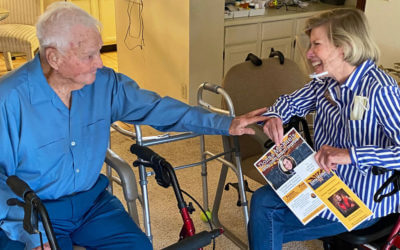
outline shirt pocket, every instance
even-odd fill
[[[83,126],[83,140],[84,150],[86,153],[86,159],[88,162],[89,166],[95,164],[97,165],[96,161],[102,164],[104,160],[104,156],[106,149],[108,145],[110,133],[109,135],[110,126],[105,119],[100,119],[96,121]]]
[[[349,140],[353,147],[354,146],[360,146],[364,145],[366,125],[366,121],[364,120],[349,120],[348,123],[348,134]]]

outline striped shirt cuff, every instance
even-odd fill
[[[369,167],[362,167],[358,164],[357,151],[355,147],[351,147],[349,150],[350,155],[352,163],[352,165],[356,167],[363,175],[367,175]]]
[[[267,113],[263,113],[262,116],[271,117],[276,117],[282,119],[279,114],[270,112],[265,112]],[[263,126],[265,123],[265,121],[260,121],[262,122],[257,122],[257,125]]]

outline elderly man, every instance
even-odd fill
[[[213,114],[197,107],[192,107],[168,97],[162,98],[156,94],[139,88],[136,82],[103,66],[99,52],[102,45],[98,21],[76,6],[67,2],[58,2],[51,5],[39,19],[37,25],[37,33],[40,43],[39,55],[15,71],[3,77],[0,82],[0,228],[0,246],[10,246],[30,249],[39,247],[40,243],[38,235],[29,235],[22,227],[23,210],[19,207],[8,207],[6,201],[15,196],[6,184],[7,176],[16,175],[28,183],[43,201],[48,211],[59,244],[62,249],[71,249],[74,244],[84,246],[89,249],[152,249],[151,243],[126,212],[118,199],[110,194],[105,189],[108,183],[106,177],[100,174],[108,142],[110,125],[117,120],[138,124],[148,124],[161,131],[193,131],[197,133],[235,135],[254,133],[246,125],[265,120],[259,114],[267,110],[261,109],[233,119],[226,116]],[[44,232],[42,224],[39,231]]]

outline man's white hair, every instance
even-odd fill
[[[74,4],[70,2],[55,2],[47,7],[46,11],[40,16],[36,25],[38,39],[40,46],[40,51],[44,51],[48,47],[54,47],[63,52],[73,40],[71,33],[71,28],[77,25],[82,25],[87,27],[91,27],[100,31],[102,27],[100,22],[87,13],[87,12]]]

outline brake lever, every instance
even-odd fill
[[[154,166],[151,162],[147,161],[145,161],[141,159],[139,160],[140,159],[136,160],[133,162],[133,166],[138,167],[140,165],[142,165],[146,167],[154,167]]]

